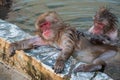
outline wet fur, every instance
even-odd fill
[[[52,11],[49,12],[47,12],[38,17],[35,24],[36,28],[37,36],[33,38],[17,42],[11,44],[10,50],[10,55],[14,55],[12,54],[11,53],[14,53],[15,50],[22,49],[32,48],[37,45],[47,45],[54,46],[61,49],[61,50],[60,54],[56,60],[55,65],[54,64],[53,68],[56,73],[61,73],[64,69],[65,63],[69,58],[71,56],[75,57],[78,61],[81,61],[89,63],[89,65],[83,65],[86,66],[81,68],[81,67],[76,69],[75,71],[97,71],[102,69],[107,63],[106,61],[108,60],[113,57],[116,56],[117,48],[118,47],[106,45],[95,45],[93,44],[85,37],[78,31],[77,31],[75,27],[71,27],[71,26],[63,22],[61,18],[60,18],[56,12]],[[51,22],[50,29],[48,29],[52,31],[52,34],[49,35],[53,37],[47,38],[45,38],[44,34],[43,36],[44,31],[42,30],[40,25],[46,21],[50,21]],[[116,53],[109,53],[109,51],[112,51]],[[81,58],[81,55],[85,57]],[[109,55],[113,55],[111,56],[109,58]],[[105,61],[104,58],[104,57],[101,56],[105,56]],[[106,60],[106,57],[108,57],[108,59]],[[77,56],[79,57],[76,57]]]
[[[103,7],[101,7],[96,13],[94,17],[93,24],[93,26],[87,31],[95,35],[96,36],[91,38],[91,42],[97,44],[111,44],[113,42],[117,42],[119,33],[117,24],[118,20],[116,16],[110,11],[110,9]],[[97,31],[97,32],[94,31],[98,30]]]

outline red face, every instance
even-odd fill
[[[36,26],[37,30],[41,33],[38,33],[40,36],[47,40],[50,40],[54,38],[56,34],[55,35],[56,32],[53,27],[57,27],[56,24],[61,21],[61,20],[57,14],[55,13],[57,12],[48,12],[46,13],[45,13],[39,17],[36,23]],[[40,18],[40,19],[39,20],[39,18]]]
[[[50,29],[51,23],[47,21],[46,21],[40,25],[39,27],[44,33],[45,31]]]
[[[42,31],[42,36],[47,40],[49,40],[53,38],[53,31],[51,29],[51,22],[47,21],[46,21],[39,26],[39,27]]]
[[[102,23],[95,22],[94,25],[93,33],[96,34],[102,34],[103,33],[103,29],[105,25]]]
[[[108,20],[105,14],[104,16],[102,12],[97,12],[95,16],[94,17],[94,24],[93,33],[96,34],[102,34],[105,27],[108,26]]]

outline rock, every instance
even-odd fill
[[[5,64],[1,62],[0,63],[0,73],[1,71],[0,76],[0,80],[30,80],[29,76],[19,72],[15,69],[11,68],[10,66]]]

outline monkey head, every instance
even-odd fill
[[[94,17],[94,26],[92,32],[94,34],[104,34],[111,31],[116,29],[116,27],[115,26],[117,21],[118,21],[116,16],[112,13],[109,11],[111,10],[104,7],[102,7],[98,10],[100,11],[97,11]]]
[[[50,11],[45,13],[41,15],[40,15],[36,21],[35,25],[36,29],[37,32],[38,30],[37,34],[41,37],[46,40],[50,40],[54,39],[55,35],[56,37],[56,32],[58,32],[54,30],[57,29],[57,28],[60,22],[61,24],[62,22],[62,20],[59,16],[55,11]]]

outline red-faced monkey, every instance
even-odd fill
[[[106,39],[110,41],[114,41],[118,40],[118,29],[117,24],[118,20],[116,16],[111,12],[109,11],[111,10],[104,7],[101,7],[96,13],[94,17],[94,21],[93,26],[87,31],[91,33],[93,33],[91,34],[98,36],[96,35],[104,37],[103,38],[102,40],[99,36],[98,38],[93,37],[91,41],[94,43],[99,43],[97,42],[105,44],[103,43],[106,43],[105,40]]]

